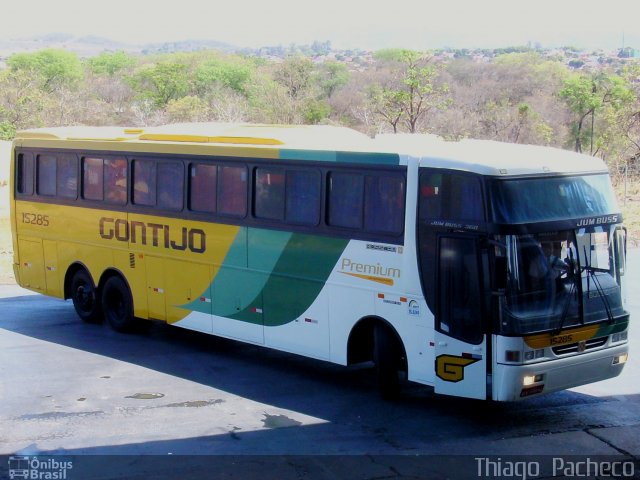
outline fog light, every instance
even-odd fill
[[[626,363],[628,359],[628,353],[627,353],[620,355],[613,358],[613,362],[612,363],[613,365],[622,364]]]
[[[544,376],[542,375],[544,374],[539,374],[535,375],[530,375],[523,377],[523,385],[525,386],[529,386],[542,381]]]

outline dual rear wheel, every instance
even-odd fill
[[[125,281],[118,275],[113,275],[106,280],[100,289],[96,287],[91,277],[86,270],[78,270],[73,276],[71,282],[71,297],[77,314],[83,321],[94,323],[106,319],[114,330],[121,332],[129,332],[135,329],[136,323],[133,313],[133,299],[129,288]]]

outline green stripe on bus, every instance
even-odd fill
[[[398,154],[367,152],[351,152],[329,151],[299,150],[280,150],[280,159],[287,160],[302,160],[328,162],[364,164],[391,165],[399,165],[399,158]]]
[[[297,319],[310,307],[317,298],[347,245],[349,240],[301,234],[293,234],[262,290],[244,310],[229,317],[239,320],[246,321],[272,327],[287,324]],[[263,312],[262,318],[254,312],[254,308],[261,308]]]

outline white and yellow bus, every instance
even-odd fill
[[[186,124],[143,129],[87,128],[38,129],[18,133],[13,145],[11,204],[15,276],[21,287],[72,301],[79,316],[86,321],[107,320],[117,331],[131,330],[148,319],[344,365],[368,362],[376,365],[382,394],[395,396],[402,379],[433,386],[437,393],[510,402],[619,375],[627,358],[628,313],[625,309],[625,233],[605,165],[599,159],[554,149],[476,141],[446,142],[426,136],[384,136],[374,139],[347,129],[327,126],[284,127],[260,125]]]

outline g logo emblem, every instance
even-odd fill
[[[436,373],[439,378],[445,381],[456,383],[464,379],[464,368],[469,365],[476,363],[479,359],[454,356],[450,355],[441,355],[436,358]]]

